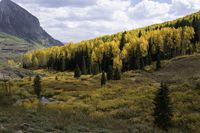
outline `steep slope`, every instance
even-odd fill
[[[69,43],[68,45],[61,47],[56,47],[34,51],[35,52],[30,52],[25,55],[23,61],[24,68],[34,67],[37,68],[48,68],[58,70],[74,70],[75,66],[78,64],[82,71],[86,68],[88,73],[92,72],[89,70],[100,71],[107,71],[110,66],[114,68],[118,68],[123,71],[139,69],[144,69],[144,67],[150,65],[157,60],[158,54],[161,60],[166,60],[182,55],[192,54],[200,51],[200,14],[199,12],[176,20],[132,30],[108,36],[105,36],[77,43]],[[38,65],[37,61],[44,63],[39,65]],[[45,60],[42,58],[45,54]],[[35,62],[32,60],[36,60]]]
[[[0,3],[0,32],[3,32],[17,37],[22,38],[27,41],[31,43],[38,43],[43,45],[44,46],[61,45],[62,43],[52,38],[48,33],[44,31],[40,25],[39,20],[34,16],[24,9],[10,0],[2,0]]]

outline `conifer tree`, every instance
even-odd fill
[[[125,46],[126,41],[125,37],[126,33],[126,31],[122,33],[122,37],[121,37],[119,49],[122,51],[124,46]]]
[[[121,80],[121,71],[117,68],[116,67],[114,74],[114,80]]]
[[[81,73],[84,74],[82,75],[87,74],[87,70],[86,66],[85,57],[83,57],[82,60]]]
[[[171,125],[172,110],[172,106],[170,100],[168,87],[167,87],[166,83],[161,83],[161,85],[155,97],[154,102],[155,107],[154,110],[154,115],[153,113],[154,119],[154,124],[158,127],[163,130],[168,130],[168,129]]]
[[[64,61],[66,61],[64,57],[61,58],[62,62],[62,71],[65,71],[66,67],[66,62]]]
[[[152,42],[151,41],[153,40],[150,39],[148,50],[147,61],[147,65],[151,65],[152,61]]]
[[[157,51],[156,49],[157,53],[157,57],[156,68],[158,71],[161,67],[161,57],[160,48],[161,47],[157,46]]]
[[[97,75],[99,72],[99,65],[96,63],[95,63],[91,66],[93,66],[92,69],[92,73],[93,75]]]
[[[33,84],[35,93],[36,94],[38,99],[40,99],[41,95],[41,89],[42,91],[41,83],[41,79],[39,75],[37,75],[34,80],[34,86]]]
[[[139,30],[138,37],[140,38],[142,36],[142,32],[140,31]]]
[[[144,62],[144,58],[141,57],[140,60],[140,69],[143,70],[144,70],[145,65]]]
[[[81,76],[81,72],[79,66],[77,64],[74,72],[74,76],[75,78],[79,78]]]
[[[106,84],[106,79],[105,72],[103,72],[102,75],[101,80],[101,84],[102,86]]]
[[[141,52],[140,45],[137,45],[135,55],[135,69],[140,69],[141,68],[140,64],[141,66]]]
[[[107,76],[107,80],[113,80],[113,69],[111,65],[110,65],[108,69]]]

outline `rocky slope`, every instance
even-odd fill
[[[41,44],[44,46],[61,45],[62,43],[52,38],[48,33],[44,31],[40,25],[39,20],[34,16],[24,9],[15,3],[10,0],[2,0],[0,3],[0,32],[3,32],[11,35],[16,36],[25,40],[31,43],[36,43]]]

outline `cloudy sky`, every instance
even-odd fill
[[[158,23],[177,18],[196,11],[200,10],[200,0],[12,0],[19,4],[33,14],[39,18],[42,27],[50,34],[55,38],[60,40],[64,42],[74,41],[78,41],[88,39],[107,34],[110,34],[135,28],[140,27],[151,24]]]

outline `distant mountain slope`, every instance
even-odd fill
[[[134,36],[138,36],[139,32],[144,33],[153,30],[160,29],[166,27],[179,28],[177,27],[192,26],[194,28],[195,32],[195,39],[197,39],[197,41],[200,41],[200,11],[193,13],[180,18],[174,20],[161,23],[151,25],[126,31],[128,33]],[[109,42],[114,40],[122,36],[123,32],[119,32],[111,35],[106,35],[98,37],[94,39],[93,39],[87,41],[92,41],[92,42],[98,39],[103,40],[105,42]]]
[[[73,70],[77,64],[81,69],[84,74],[86,72],[91,73],[91,70],[99,71],[103,71],[107,72],[109,67],[117,68],[122,69],[122,71],[132,70],[139,69],[144,69],[144,67],[152,64],[152,62],[169,59],[182,55],[192,54],[200,51],[200,12],[198,12],[176,20],[144,27],[115,34],[101,37],[76,43],[70,43],[62,47],[52,47],[47,49],[37,50],[36,51],[27,53],[24,57],[23,62],[24,68],[34,67],[35,68],[43,68],[48,67],[49,69],[62,70]],[[42,58],[45,54],[45,60]],[[42,62],[43,64],[38,64],[38,62]]]
[[[48,33],[44,31],[40,25],[39,20],[34,16],[24,9],[10,0],[2,0],[0,3],[0,32],[3,32],[11,35],[16,36],[25,40],[30,43],[35,43],[40,44],[43,46],[61,45],[62,43],[52,38]]]

